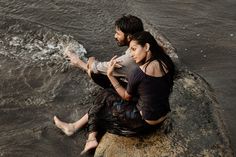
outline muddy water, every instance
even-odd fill
[[[166,10],[169,15],[175,15],[174,8],[165,9],[166,4],[162,3],[164,7],[158,6],[164,10],[156,11],[156,1],[150,1],[149,5],[143,1],[128,1],[122,0],[118,1],[112,0],[108,1],[102,0],[97,1],[91,0],[65,0],[50,1],[36,0],[32,1],[26,0],[14,1],[0,0],[0,90],[0,121],[1,125],[0,130],[0,156],[78,156],[83,147],[85,140],[85,130],[79,131],[72,139],[62,135],[54,126],[52,122],[53,115],[57,115],[66,121],[72,121],[76,120],[86,112],[94,97],[98,89],[88,78],[84,73],[75,68],[69,66],[67,61],[63,57],[63,51],[66,46],[70,45],[78,50],[77,53],[82,56],[95,56],[99,59],[103,60],[108,59],[115,54],[121,54],[125,48],[121,48],[117,47],[113,39],[114,29],[114,20],[124,13],[129,13],[137,15],[144,19],[149,19],[153,25],[161,28],[175,44],[174,45],[183,50],[188,51],[189,49],[182,46],[184,41],[179,39],[182,32],[176,33],[172,29],[177,25],[173,24],[168,25],[168,19],[164,14]],[[177,20],[176,22],[182,30],[192,28],[195,24],[186,26]],[[184,9],[181,3],[174,6],[183,9],[179,11],[180,15]],[[162,23],[156,23],[155,17],[159,17]],[[200,7],[208,5],[208,2],[202,2]],[[203,34],[196,35],[196,39]],[[157,16],[152,13],[159,13]],[[188,35],[194,33],[190,31]],[[183,56],[187,55],[183,52]]]
[[[181,1],[176,0],[166,1],[158,1],[152,0],[148,1],[140,0],[136,2],[132,1],[133,10],[135,10],[138,16],[149,21],[153,26],[158,28],[171,42],[173,46],[177,49],[178,56],[182,63],[186,64],[192,71],[201,75],[213,88],[217,97],[217,101],[219,102],[219,107],[222,113],[222,117],[225,123],[235,154],[236,154],[236,125],[235,121],[236,117],[235,113],[236,111],[235,105],[236,99],[236,76],[235,70],[236,66],[235,62],[236,58],[236,34],[235,36],[236,28],[236,1],[232,0],[222,1],[218,0],[212,1],[199,0]]]
[[[10,2],[4,1],[1,5],[1,15],[18,19],[22,19],[27,21],[31,23],[37,23],[42,25],[67,34],[72,35],[83,44],[90,53],[91,54],[95,54],[99,57],[103,56],[103,53],[117,53],[120,49],[115,46],[113,37],[114,27],[113,28],[114,21],[118,16],[119,18],[121,14],[130,12],[128,6],[126,5],[126,1],[118,1],[120,2],[113,1],[109,2],[103,1],[91,1],[93,0],[85,1],[81,0],[79,1],[69,0],[65,1],[63,0],[47,2],[45,1],[37,1],[33,2],[28,0],[19,2],[18,1]]]
[[[0,120],[1,124],[0,133],[0,156],[78,156],[84,145],[86,135],[84,130],[80,131],[72,138],[65,137],[54,126],[52,122],[53,115],[57,115],[66,121],[72,121],[76,120],[86,113],[89,105],[91,104],[96,93],[96,86],[88,79],[87,75],[77,69],[70,66],[63,56],[63,52],[66,46],[70,45],[72,49],[77,49],[76,53],[86,59],[85,54],[86,56],[95,55],[99,59],[107,59],[116,54],[122,53],[124,49],[118,48],[115,44],[113,37],[114,27],[114,20],[122,14],[128,12],[128,7],[122,2],[111,1],[108,3],[104,1],[97,2],[93,1],[33,1],[0,1],[0,37],[0,99]]]

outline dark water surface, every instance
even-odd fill
[[[135,10],[136,14],[141,17],[148,20],[153,26],[157,28],[169,39],[173,46],[177,49],[177,53],[182,63],[186,65],[193,71],[199,74],[211,85],[215,92],[226,128],[231,141],[234,152],[236,154],[236,107],[235,109],[236,101],[236,69],[236,43],[236,0],[230,0],[223,1],[217,0],[200,0],[180,1],[176,0],[172,1],[158,1],[152,0],[148,1],[142,0],[137,1],[132,1],[133,10]]]
[[[80,132],[71,138],[62,135],[52,124],[52,118],[55,114],[67,121],[75,121],[86,112],[93,99],[95,93],[91,92],[95,87],[85,74],[75,68],[71,68],[63,57],[63,50],[69,43],[73,47],[81,48],[81,43],[87,51],[86,56],[95,56],[101,60],[107,60],[115,54],[121,54],[125,48],[121,48],[116,45],[113,37],[114,33],[114,20],[124,13],[134,14],[149,22],[153,27],[161,30],[176,48],[182,61],[194,71],[202,75],[213,87],[216,91],[230,135],[232,144],[236,148],[235,108],[233,108],[235,103],[235,82],[235,62],[235,28],[235,2],[230,0],[226,1],[189,1],[183,2],[173,1],[137,0],[139,1],[112,0],[108,1],[102,0],[97,1],[93,0],[60,0],[50,1],[36,0],[32,1],[27,0],[15,1],[0,0],[0,108],[0,156],[78,156],[83,147],[85,140],[85,131]],[[81,56],[86,53],[82,48],[78,52]]]
[[[63,57],[63,50],[69,44],[76,48],[81,48],[77,53],[83,56],[85,52],[79,43],[73,39],[73,37],[81,43],[85,47],[88,52],[88,56],[93,55],[100,59],[107,59],[117,53],[122,53],[122,49],[118,48],[115,44],[113,37],[114,28],[113,24],[115,19],[124,13],[129,12],[127,7],[124,3],[113,1],[106,2],[104,1],[33,1],[0,1],[0,29],[1,33],[0,60],[0,85],[1,89],[0,94],[0,116],[1,127],[0,130],[0,156],[78,156],[84,146],[86,136],[85,131],[81,131],[72,138],[69,138],[61,134],[54,126],[52,122],[53,115],[57,115],[67,121],[75,121],[85,113],[92,102],[94,97],[94,90],[95,86],[89,80],[86,74],[74,68],[69,67],[68,63]]]

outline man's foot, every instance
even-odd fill
[[[98,143],[95,137],[94,139],[90,139],[86,141],[86,144],[84,149],[80,154],[80,155],[84,155],[85,154],[89,151],[96,148],[98,145]]]
[[[62,130],[67,136],[70,136],[74,134],[76,130],[73,124],[69,123],[67,123],[60,121],[55,115],[54,117],[54,121],[56,126]]]

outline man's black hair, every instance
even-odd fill
[[[142,23],[141,19],[135,16],[131,15],[123,15],[122,17],[115,21],[115,26],[123,32],[126,36],[128,35],[132,35],[138,32],[140,32],[144,31],[143,23]]]

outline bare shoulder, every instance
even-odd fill
[[[146,68],[145,70],[145,65],[142,67],[141,68],[143,72],[150,76],[157,77],[162,77],[164,74],[161,69],[160,65],[158,61],[152,61]],[[164,65],[163,69],[164,67],[165,72],[168,72],[166,68],[165,67]]]

